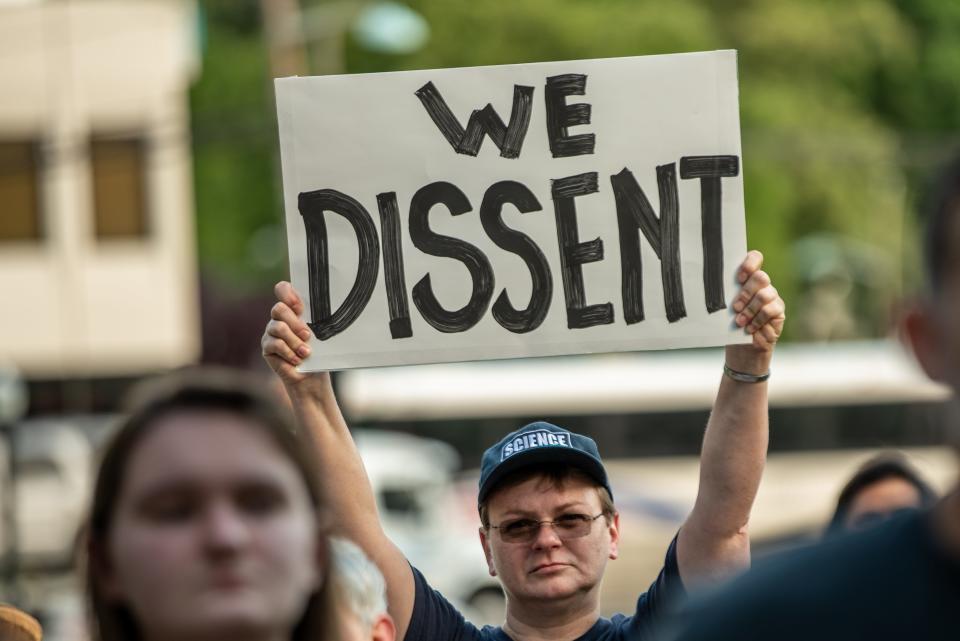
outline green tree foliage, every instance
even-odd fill
[[[915,264],[915,195],[933,167],[953,150],[960,115],[960,4],[935,0],[679,0],[485,0],[481,2],[410,0],[409,5],[424,16],[432,28],[430,41],[419,51],[402,57],[371,53],[348,39],[345,72],[362,72],[526,62],[734,48],[739,51],[744,178],[750,245],[766,252],[768,267],[790,305],[794,337],[837,338],[885,334],[887,311],[915,274],[903,266]],[[246,2],[207,2],[211,32],[204,74],[194,94],[202,255],[204,260],[252,278],[270,270],[249,259],[251,233],[279,217],[278,182],[271,155],[276,145],[273,127],[263,51]],[[236,225],[227,235],[219,222],[229,217]],[[217,136],[218,126],[241,135]]]

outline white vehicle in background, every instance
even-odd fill
[[[478,535],[479,520],[475,502],[475,490],[465,492],[455,480],[460,458],[452,447],[440,441],[392,432],[360,429],[353,433],[373,488],[384,530],[404,553],[413,566],[422,572],[432,586],[458,607],[468,619],[478,625],[502,623],[504,615],[504,597],[498,581],[489,575]]]

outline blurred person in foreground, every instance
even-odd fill
[[[862,464],[844,486],[839,495],[834,513],[827,528],[826,534],[830,535],[861,530],[883,522],[893,516],[908,510],[918,510],[932,507],[937,500],[937,493],[903,454],[896,452],[883,452],[872,457]]]
[[[39,622],[31,615],[15,606],[0,602],[0,641],[42,641],[43,631]]]
[[[88,523],[86,576],[92,639],[99,641],[316,641],[334,638],[327,632],[333,615],[327,590],[325,514],[314,461],[284,410],[266,390],[265,384],[225,370],[182,371],[150,382],[136,391],[130,410],[105,450],[96,480]]]
[[[301,425],[314,437],[339,534],[353,540],[378,564],[387,582],[390,612],[397,626],[398,637],[411,641],[521,641],[547,639],[558,641],[615,641],[646,637],[663,612],[684,592],[742,570],[749,564],[748,519],[764,467],[768,437],[766,381],[773,349],[784,324],[784,304],[761,267],[761,253],[751,251],[738,270],[740,289],[733,305],[736,323],[752,336],[752,343],[726,347],[724,372],[702,444],[699,490],[693,510],[667,550],[663,570],[648,591],[640,596],[633,616],[600,617],[600,584],[607,560],[618,558],[619,518],[596,444],[590,439],[542,421],[513,432],[487,450],[482,459],[478,503],[482,526],[479,535],[491,575],[499,577],[506,595],[506,619],[502,626],[474,627],[408,563],[402,552],[386,537],[378,517],[376,503],[361,460],[335,399],[328,373],[300,373],[296,367],[309,352],[310,329],[301,318],[304,304],[288,282],[276,285],[277,299],[262,340],[263,355],[283,381]]]
[[[711,598],[691,605],[667,639],[685,641],[722,639],[795,641],[870,639],[874,641],[907,640],[956,641],[960,634],[960,487],[956,487],[930,510],[901,514],[880,525],[847,536],[829,537],[819,544],[762,563]],[[924,371],[933,379],[947,384],[954,390],[954,404],[960,391],[960,157],[945,172],[930,206],[925,251],[927,290],[903,318],[903,332]],[[954,428],[954,445],[960,447],[960,436]]]
[[[332,573],[331,578],[337,605],[337,620],[340,627],[339,641],[396,641],[396,628],[387,610],[386,583],[379,569],[355,543],[339,537],[331,537],[330,544]]]

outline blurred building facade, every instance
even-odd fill
[[[134,375],[195,361],[199,351],[199,323],[192,173],[190,155],[188,89],[199,70],[195,3],[188,0],[80,0],[72,2],[0,3],[0,229],[0,360],[11,361],[28,378],[60,379]]]

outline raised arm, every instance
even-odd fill
[[[306,429],[315,444],[320,473],[332,513],[335,533],[355,541],[379,567],[387,583],[389,611],[397,626],[397,639],[403,639],[410,620],[414,599],[414,585],[412,572],[404,555],[387,537],[380,523],[374,494],[359,454],[337,403],[328,373],[302,374],[295,367],[310,353],[306,341],[310,335],[310,330],[301,318],[303,303],[289,282],[281,282],[274,288],[278,301],[273,308],[261,344],[263,356],[282,381],[300,425]]]
[[[744,382],[723,374],[713,410],[709,419],[702,446],[698,494],[692,511],[679,533],[677,553],[681,578],[690,589],[726,577],[749,566],[750,556],[748,521],[761,478],[768,444],[768,403],[766,382]],[[766,273],[761,270],[763,258],[759,252],[751,251],[738,272],[741,290],[733,304],[736,324],[753,336],[752,344],[726,346],[726,366],[732,370],[750,375],[762,375],[768,373],[774,346],[780,336],[785,318],[784,304]]]

